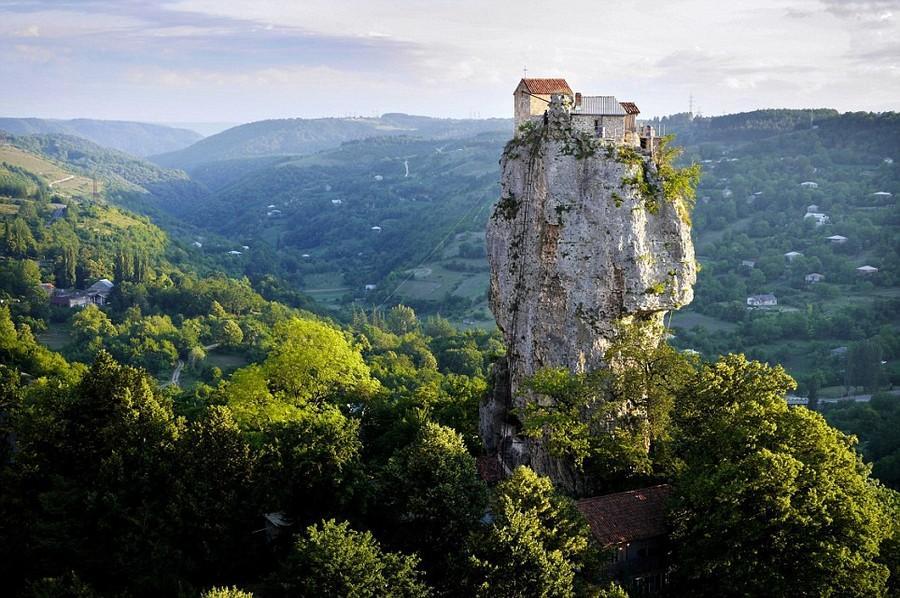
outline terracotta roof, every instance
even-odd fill
[[[480,456],[476,458],[476,465],[479,475],[483,481],[490,483],[499,482],[502,478],[502,472],[499,460],[496,455],[490,455],[486,456]]]
[[[572,90],[564,79],[560,78],[534,79],[527,79],[523,78],[520,82],[520,87],[523,83],[528,92],[534,94],[546,95],[551,94],[563,94],[574,95]]]
[[[628,115],[634,114],[636,115],[641,113],[635,103],[631,102],[620,102],[620,104],[625,110]]]
[[[652,487],[579,500],[575,505],[589,523],[593,535],[603,547],[666,535],[665,516],[665,504],[671,490],[670,486],[665,484]]]

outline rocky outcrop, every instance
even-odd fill
[[[604,354],[614,336],[617,322],[631,320],[660,321],[666,312],[691,302],[696,270],[687,211],[677,200],[665,199],[655,163],[638,148],[620,144],[603,144],[573,130],[568,108],[555,99],[543,124],[539,123],[510,142],[502,159],[501,195],[487,226],[487,250],[491,268],[490,305],[507,346],[507,363],[495,373],[494,394],[482,405],[481,429],[487,448],[499,451],[508,468],[524,462],[555,479],[565,475],[543,452],[537,442],[519,438],[514,411],[530,399],[521,389],[523,380],[541,368],[563,366],[576,373],[604,367]]]

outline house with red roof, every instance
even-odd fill
[[[657,594],[665,583],[667,543],[666,504],[672,488],[664,484],[646,488],[582,499],[576,502],[576,507],[588,522],[593,536],[600,546],[610,552],[609,573],[624,585],[632,595]]]
[[[533,118],[542,116],[548,108],[552,95],[564,95],[574,102],[574,93],[564,78],[522,78],[514,91],[514,112],[516,129],[525,122]]]

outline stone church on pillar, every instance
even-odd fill
[[[564,78],[522,78],[514,91],[514,109],[516,130],[525,122],[542,118],[550,103],[552,97],[556,94],[565,98],[571,109],[573,127],[578,130],[609,141],[637,145],[639,137],[636,118],[641,113],[634,102],[619,102],[615,96],[588,96],[574,92]],[[642,131],[640,136],[652,136],[651,131]]]

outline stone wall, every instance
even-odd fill
[[[604,139],[623,140],[626,129],[624,116],[603,116],[573,113],[572,116],[572,125],[575,130],[587,133],[595,136],[596,126],[605,127],[606,130]]]

